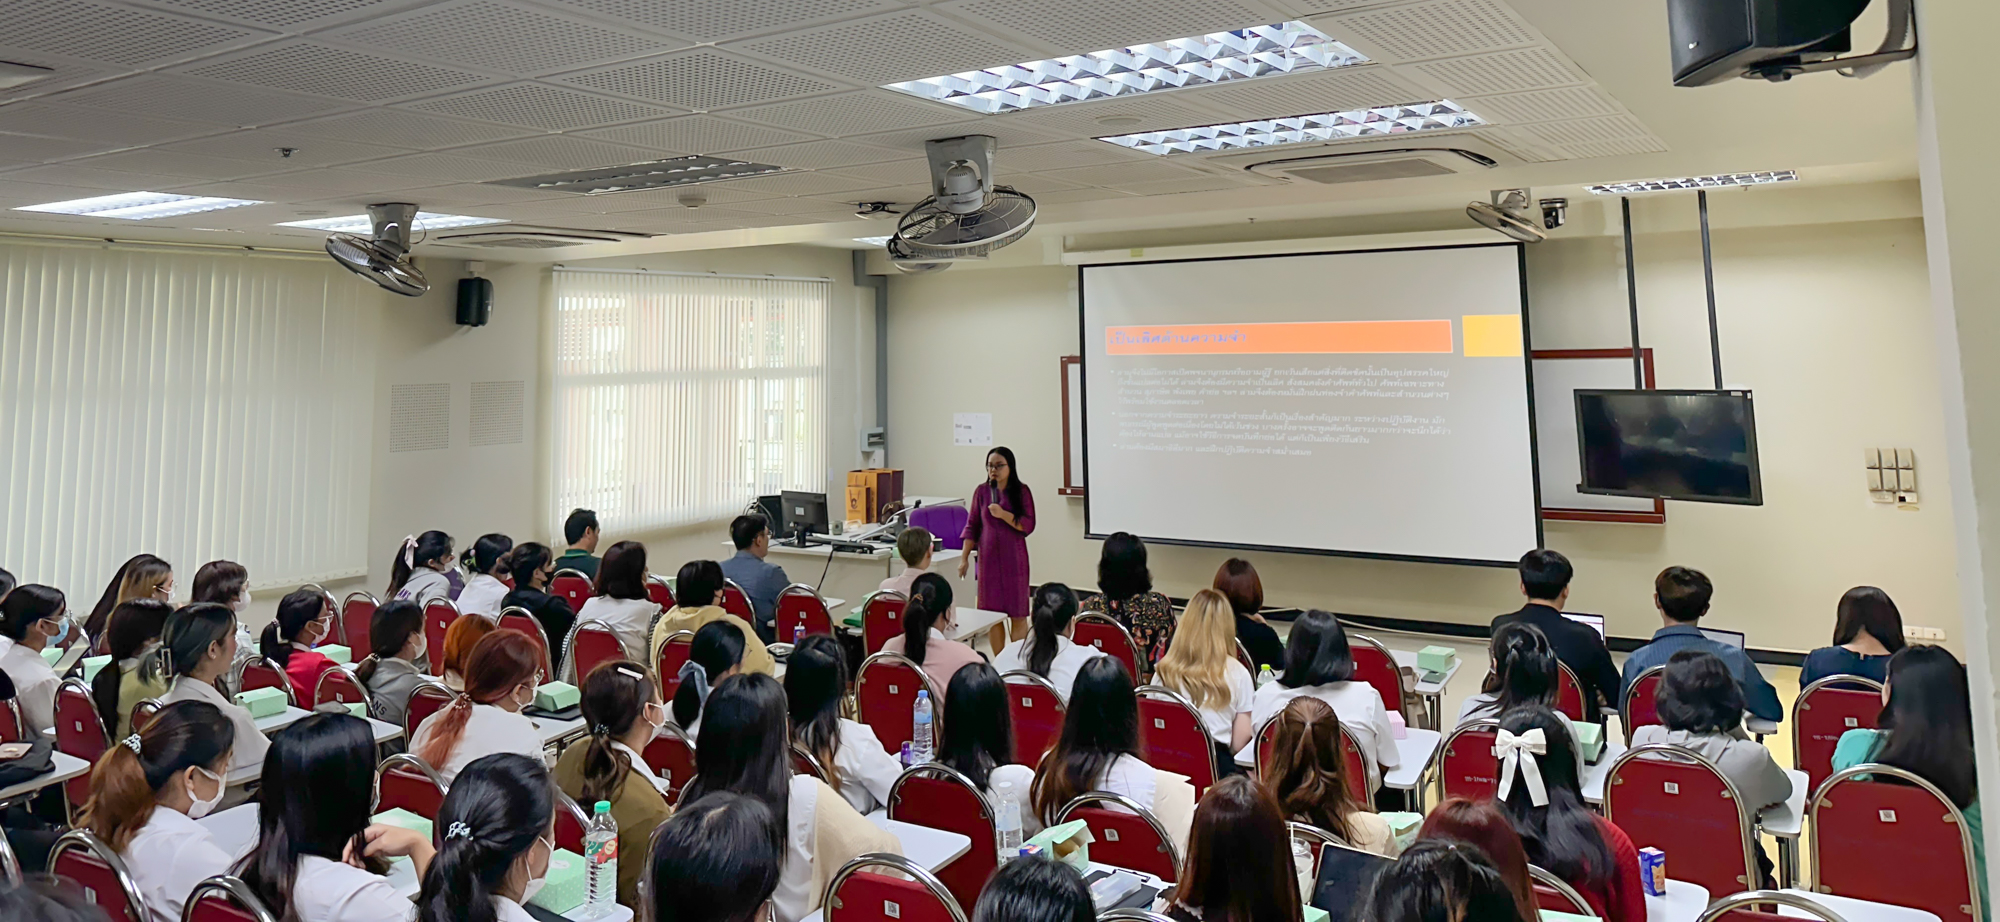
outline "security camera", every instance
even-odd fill
[[[1551,230],[1557,229],[1565,224],[1567,202],[1566,198],[1545,198],[1539,200],[1544,228]]]
[[[677,202],[684,207],[691,209],[697,209],[707,204],[708,200],[706,192],[698,189],[689,189],[678,193]]]
[[[893,208],[894,203],[877,201],[857,203],[856,217],[867,219],[879,219],[892,218],[900,213]]]

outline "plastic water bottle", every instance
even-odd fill
[[[610,914],[615,904],[618,874],[618,826],[611,814],[611,804],[607,801],[598,801],[584,838],[587,885],[587,914],[594,916]]]
[[[1019,799],[1013,781],[1001,781],[996,783],[996,795],[999,801],[996,822],[999,859],[1003,863],[1016,857],[1023,841]]]
[[[934,758],[933,725],[934,709],[926,688],[918,691],[914,709],[912,756],[915,763],[920,764],[931,762]]]
[[[1256,685],[1260,688],[1275,680],[1275,676],[1269,664],[1263,664],[1260,667],[1256,681]]]

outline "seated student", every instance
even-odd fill
[[[736,554],[719,565],[726,578],[737,584],[747,596],[755,615],[754,629],[757,636],[767,641],[774,640],[776,600],[790,581],[782,568],[766,561],[771,541],[770,525],[763,515],[741,515],[732,521],[730,531]]]
[[[1905,646],[1901,615],[1895,604],[1883,590],[1868,585],[1849,589],[1839,601],[1831,646],[1817,648],[1809,653],[1801,669],[1799,682],[1802,689],[1816,681],[1834,675],[1855,675],[1885,682],[1889,658]]]
[[[391,579],[385,594],[386,601],[407,600],[415,602],[422,607],[436,601],[453,599],[454,587],[446,571],[453,571],[453,542],[449,535],[441,531],[433,530],[405,538],[392,564]]]
[[[540,759],[544,748],[542,735],[531,720],[519,711],[533,703],[535,692],[544,678],[540,673],[540,650],[533,640],[517,631],[496,630],[478,642],[467,659],[466,690],[449,705],[422,721],[411,740],[410,750],[434,769],[447,785],[473,760],[493,753],[512,752]]]
[[[82,625],[82,637],[91,640],[93,653],[102,653],[101,643],[111,612],[118,604],[139,599],[152,599],[170,603],[174,584],[173,571],[169,563],[153,555],[142,553],[129,559],[120,566]]]
[[[1642,672],[1653,667],[1665,665],[1674,653],[1688,649],[1705,651],[1720,657],[1742,689],[1747,711],[1754,716],[1770,722],[1783,721],[1785,711],[1775,691],[1743,649],[1728,643],[1712,640],[1702,634],[1697,622],[1709,611],[1713,590],[1711,581],[1699,571],[1673,565],[1656,576],[1654,601],[1664,624],[1647,644],[1632,653],[1624,663],[1623,682],[1629,684]]]
[[[1288,820],[1306,823],[1330,833],[1357,849],[1393,858],[1396,848],[1394,833],[1386,820],[1355,800],[1349,785],[1347,764],[1340,747],[1339,720],[1330,705],[1314,697],[1300,697],[1289,702],[1276,718],[1273,762],[1266,782]]]
[[[440,676],[441,683],[454,692],[464,692],[466,663],[474,647],[488,635],[497,630],[497,623],[483,618],[466,618],[460,617],[448,627],[445,634]]]
[[[31,735],[54,727],[54,699],[61,680],[43,657],[44,648],[61,644],[71,631],[64,595],[54,588],[37,584],[29,584],[18,587],[0,602],[0,671],[4,671],[12,683],[25,727]]]
[[[953,677],[947,696],[935,760],[961,773],[977,787],[998,816],[1003,794],[1011,795],[1019,809],[1024,839],[1040,831],[1043,826],[1028,803],[1035,771],[1027,765],[1015,763],[1015,750],[1006,687],[994,667],[981,663],[962,667]]]
[[[1276,632],[1259,613],[1263,607],[1264,595],[1259,576],[1250,561],[1232,557],[1220,566],[1212,582],[1212,588],[1221,593],[1228,599],[1234,615],[1236,640],[1241,643],[1258,668],[1268,666],[1275,671],[1284,669],[1284,645]]]
[[[1041,759],[1028,799],[1037,823],[1045,827],[1053,823],[1063,808],[1079,795],[1099,791],[1122,795],[1151,810],[1183,855],[1192,817],[1193,789],[1184,776],[1155,769],[1139,757],[1137,704],[1133,683],[1123,664],[1113,657],[1093,659],[1081,668],[1057,744]]]
[[[1288,639],[1285,670],[1276,680],[1258,689],[1253,697],[1252,726],[1261,727],[1293,699],[1304,695],[1321,699],[1331,706],[1353,739],[1369,769],[1368,791],[1379,789],[1381,774],[1402,766],[1385,706],[1373,685],[1353,679],[1355,667],[1345,632],[1331,613],[1311,609],[1295,621]]]
[[[509,589],[500,577],[509,570],[509,558],[514,546],[511,538],[503,534],[491,533],[480,536],[461,556],[461,565],[472,575],[455,601],[462,614],[476,614],[497,620]]]
[[[1551,550],[1533,550],[1524,555],[1517,565],[1521,591],[1528,601],[1519,611],[1494,617],[1490,626],[1492,632],[1509,623],[1525,623],[1541,630],[1559,660],[1570,667],[1581,685],[1586,720],[1602,724],[1602,707],[1619,708],[1623,685],[1603,638],[1592,626],[1564,619],[1562,612],[1567,603],[1573,570],[1566,556]]]
[[[1506,885],[1523,920],[1537,920],[1540,914],[1524,845],[1504,811],[1488,799],[1476,800],[1454,796],[1437,805],[1426,817],[1417,835],[1417,842],[1434,841],[1458,842],[1475,846],[1488,858]]]
[[[887,805],[889,792],[903,769],[898,758],[888,755],[874,729],[843,716],[849,686],[845,654],[838,639],[829,633],[806,636],[790,656],[783,683],[787,696],[793,743],[813,755],[827,775],[827,781],[859,812],[866,814]]]
[[[1876,729],[1849,729],[1838,739],[1831,767],[1837,772],[1869,761],[1907,770],[1936,786],[1962,812],[1973,847],[1981,895],[1982,919],[1991,919],[1983,827],[1978,795],[1967,670],[1946,648],[1932,645],[1908,645],[1891,657],[1888,665],[1883,708]]]
[[[1097,916],[1089,888],[1078,871],[1069,864],[1046,857],[1007,861],[996,870],[978,897],[970,922],[1094,922]]]
[[[1500,716],[1501,735],[1494,749],[1501,765],[1496,801],[1504,808],[1522,840],[1531,863],[1550,872],[1580,892],[1596,915],[1608,922],[1646,922],[1647,909],[1639,875],[1637,851],[1624,831],[1586,808],[1580,788],[1579,761],[1566,719],[1549,708],[1531,705],[1513,709]],[[1530,773],[1520,763],[1532,759],[1540,774]]]
[[[1212,589],[1203,589],[1191,596],[1167,653],[1157,664],[1155,683],[1184,695],[1196,708],[1218,751],[1218,762],[1226,771],[1235,769],[1234,754],[1249,743],[1254,732],[1251,720],[1255,683],[1248,669],[1235,658],[1235,619],[1226,597]]]
[[[372,648],[369,654],[355,669],[354,676],[366,689],[369,700],[369,714],[372,718],[401,727],[406,725],[408,702],[413,691],[428,680],[417,664],[425,656],[427,643],[422,628],[422,612],[412,601],[389,602],[377,608],[371,617],[369,633]]]
[[[1065,584],[1052,582],[1035,589],[1031,601],[1031,630],[1029,636],[1009,643],[994,660],[994,668],[1001,672],[1027,671],[1050,681],[1059,696],[1067,701],[1079,669],[1087,660],[1107,654],[1093,646],[1074,643],[1071,639],[1074,618],[1079,608],[1075,594]]]
[[[189,604],[206,602],[226,605],[239,614],[247,609],[249,600],[247,570],[241,564],[226,560],[216,560],[204,564],[197,570],[192,582]]]
[[[608,802],[617,825],[621,853],[642,854],[654,831],[673,811],[665,796],[670,787],[645,760],[643,752],[666,721],[666,710],[650,670],[633,661],[614,660],[600,664],[582,681],[581,712],[590,733],[585,744],[567,746],[552,773],[557,786],[581,806]],[[638,910],[637,889],[645,863],[638,860],[620,863],[617,883],[619,904]]]
[[[751,624],[721,608],[724,579],[720,566],[713,561],[698,560],[683,564],[676,577],[677,607],[666,612],[653,627],[650,644],[651,662],[659,663],[659,651],[672,634],[682,631],[697,631],[708,623],[721,620],[736,626],[745,638],[744,671],[768,675],[775,675],[775,660]]]
[[[785,696],[777,681],[762,674],[735,675],[719,685],[705,708],[703,742],[697,749],[697,775],[683,791],[683,802],[697,805],[706,794],[723,791],[748,795],[762,801],[774,814],[785,845],[785,858],[771,902],[778,922],[797,922],[818,908],[827,883],[846,861],[871,852],[903,853],[898,838],[869,822],[825,783],[810,775],[793,775],[790,765]]]
[[[1359,917],[1375,922],[1436,922],[1440,920],[1475,922],[1536,922],[1540,913],[1524,915],[1515,896],[1491,861],[1476,845],[1438,840],[1418,842],[1377,878]]]
[[[647,557],[644,545],[635,541],[621,541],[611,546],[604,557],[594,585],[594,595],[584,603],[578,614],[578,622],[601,621],[620,639],[626,659],[638,659],[648,652],[648,633],[662,608],[649,597]]]
[[[944,577],[934,573],[921,575],[913,584],[912,592],[903,617],[903,634],[887,639],[881,651],[902,654],[924,670],[943,699],[952,676],[963,666],[986,661],[980,654],[964,643],[950,638],[946,631],[955,630],[952,587]]]
[[[1499,626],[1493,632],[1489,644],[1490,668],[1482,683],[1480,692],[1467,698],[1458,715],[1457,723],[1478,719],[1497,719],[1501,713],[1523,704],[1535,704],[1555,708],[1559,691],[1558,660],[1546,636],[1532,624],[1517,621]]]
[[[599,521],[594,511],[580,508],[571,511],[564,521],[564,536],[567,549],[556,561],[555,570],[574,570],[593,580],[597,575],[601,561],[598,557],[593,556],[600,539]]]
[[[1176,625],[1171,602],[1164,594],[1153,591],[1146,548],[1137,536],[1124,532],[1117,532],[1108,537],[1103,544],[1097,574],[1099,593],[1082,600],[1081,612],[1108,615],[1126,628],[1136,645],[1143,676],[1150,677],[1158,660],[1166,655]]]
[[[104,726],[112,739],[122,739],[130,733],[132,708],[143,700],[159,698],[168,689],[156,663],[144,668],[157,650],[165,623],[173,610],[167,603],[154,599],[136,599],[116,605],[108,619],[104,635],[105,650],[112,658],[91,681],[92,697]]]
[[[224,797],[233,731],[230,721],[211,703],[190,701],[167,706],[141,731],[110,747],[91,771],[91,797],[83,808],[82,825],[123,859],[141,896],[146,922],[179,922],[187,898],[200,881],[228,872],[232,860],[197,821],[212,812]]]
[[[897,554],[905,562],[905,568],[894,576],[881,581],[877,591],[894,591],[907,597],[916,578],[930,571],[932,563],[934,536],[924,528],[912,526],[905,529],[897,538]]]
[[[748,637],[737,621],[713,621],[697,630],[690,647],[690,655],[678,674],[679,687],[672,703],[672,718],[692,742],[698,739],[707,702],[712,690],[725,679],[740,673]]]
[[[258,841],[233,872],[275,916],[297,922],[389,922],[411,918],[412,905],[383,875],[390,857],[409,857],[420,880],[427,875],[434,853],[430,836],[398,827],[370,824],[376,785],[375,745],[367,721],[346,714],[315,713],[286,728],[273,740],[264,763]]]
[[[266,626],[260,639],[260,654],[268,661],[285,670],[300,707],[312,708],[318,679],[327,671],[339,669],[339,665],[312,648],[323,640],[331,631],[333,613],[322,596],[314,591],[301,589],[288,594],[280,601],[274,621]]]
[[[542,887],[555,851],[554,798],[548,771],[539,759],[502,752],[472,761],[451,785],[435,819],[437,848],[421,878],[415,914],[417,922],[535,922],[524,906]]]
[[[197,603],[176,610],[169,618],[162,634],[162,656],[153,662],[168,679],[169,689],[160,699],[165,705],[183,701],[205,702],[216,707],[232,724],[232,754],[228,774],[263,764],[269,744],[247,709],[235,703],[222,690],[222,682],[235,661],[238,650],[236,615],[227,607],[212,603]]]
[[[778,885],[786,856],[778,819],[763,801],[748,795],[719,791],[683,805],[661,828],[640,863],[647,877],[652,922],[774,922],[764,912]]]
[[[1176,922],[1296,922],[1302,918],[1301,894],[1289,845],[1289,832],[1277,804],[1261,786],[1245,775],[1225,777],[1207,790],[1194,813],[1187,858],[1165,915]]]
[[[538,621],[551,648],[552,662],[563,662],[568,636],[576,621],[576,616],[566,600],[550,595],[547,591],[555,571],[551,549],[545,545],[530,542],[513,546],[506,565],[514,582],[514,588],[506,593],[500,604],[500,609],[522,608]]]

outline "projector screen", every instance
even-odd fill
[[[1093,538],[1124,530],[1154,542],[1505,566],[1541,543],[1525,328],[1526,301],[1520,244],[1489,245],[1083,266],[1081,275],[1086,531]]]

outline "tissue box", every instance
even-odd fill
[[[261,718],[283,714],[288,706],[288,698],[284,691],[270,686],[237,693],[234,698],[235,703],[247,709],[253,718]]]
[[[100,670],[111,662],[112,658],[108,655],[86,656],[81,661],[83,668],[83,675],[86,683],[92,682]]]
[[[1072,866],[1081,872],[1089,868],[1088,845],[1095,840],[1085,821],[1077,820],[1047,828],[1028,840],[1027,844],[1041,847],[1044,853]]]
[[[551,856],[544,886],[529,903],[535,906],[562,916],[580,907],[586,902],[587,889],[584,857],[573,852],[558,849]]]
[[[347,664],[352,662],[352,650],[347,646],[335,644],[327,644],[314,648],[315,651],[325,656],[336,664]]]
[[[1331,916],[1326,911],[1310,905],[1303,906],[1303,922],[1329,922]]]
[[[580,704],[580,692],[575,686],[562,682],[549,682],[537,688],[535,696],[535,707],[545,711],[558,711]]]
[[[371,823],[398,827],[416,832],[428,839],[434,838],[434,826],[433,821],[401,808],[393,808],[369,818]]]
[[[1400,711],[1390,710],[1387,715],[1393,731],[1394,739],[1407,739],[1407,725]]]
[[[1605,747],[1604,730],[1599,725],[1585,721],[1570,723],[1585,762],[1594,763],[1602,756]]]
[[[1423,815],[1411,812],[1384,812],[1379,814],[1389,825],[1394,839],[1398,846],[1398,853],[1413,844],[1423,822]]]
[[[1418,651],[1417,665],[1422,671],[1447,672],[1455,662],[1455,652],[1454,648],[1438,645],[1429,645]]]

